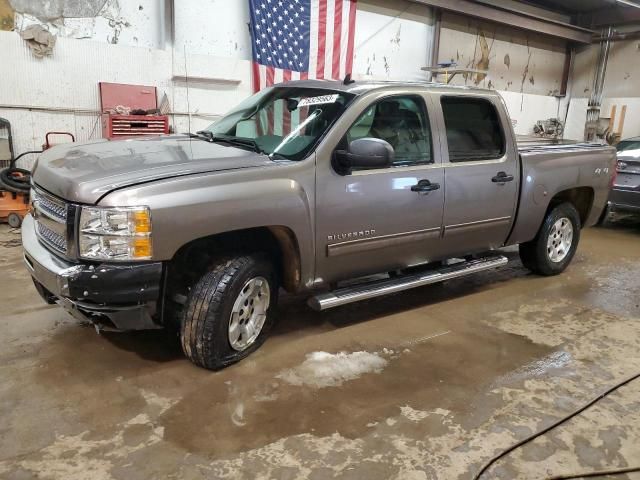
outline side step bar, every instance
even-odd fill
[[[493,256],[461,262],[434,270],[404,276],[396,278],[377,280],[362,284],[350,286],[314,296],[308,300],[308,304],[312,309],[320,311],[367,299],[389,294],[468,275],[502,266],[508,263],[508,259],[504,256]]]

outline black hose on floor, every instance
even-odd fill
[[[515,450],[541,436],[560,425],[575,417],[589,408],[599,401],[613,392],[639,378],[640,378],[640,372],[630,377],[609,388],[576,410],[539,431],[534,433],[491,458],[476,474],[472,480],[479,480],[483,474],[487,472],[495,463]],[[551,477],[547,480],[552,480],[569,479],[598,476],[609,474],[617,474],[616,470],[612,470],[613,473],[602,473],[594,472],[594,474],[584,474],[586,473]],[[640,466],[636,467],[631,467],[628,471],[618,473],[626,473],[640,471]]]
[[[629,467],[612,470],[606,470],[589,472],[585,472],[577,474],[572,474],[549,477],[547,480],[568,480],[584,478],[602,477],[604,476],[619,475],[623,474],[636,472],[640,472],[640,466],[636,467]]]

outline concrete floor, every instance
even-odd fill
[[[171,478],[322,479],[467,479],[495,453],[576,408],[608,386],[640,370],[640,222],[622,221],[611,228],[586,230],[573,265],[561,277],[543,278],[527,274],[512,251],[513,263],[501,270],[318,314],[306,309],[301,299],[284,300],[276,332],[260,351],[241,363],[216,374],[192,366],[161,332],[98,335],[91,327],[82,326],[58,308],[42,304],[22,265],[18,236],[3,225],[0,232],[0,479],[124,479]],[[640,381],[611,395],[577,418],[510,455],[482,478],[541,479],[549,475],[640,464]],[[345,352],[342,358],[360,358],[352,352],[367,352],[378,361],[374,371],[335,379],[322,370],[305,369],[305,355],[314,352]]]

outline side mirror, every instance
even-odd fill
[[[368,169],[389,167],[393,163],[394,157],[394,149],[389,143],[381,139],[367,137],[355,140],[350,143],[347,151],[341,150],[336,150],[333,159],[333,165],[335,169],[339,174],[344,175],[350,174],[354,168]]]

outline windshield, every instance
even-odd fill
[[[344,111],[354,95],[349,93],[325,89],[290,87],[273,87],[261,91],[247,99],[225,116],[207,128],[214,138],[223,139],[248,139],[261,151],[275,158],[284,158],[296,161],[304,158]]]
[[[620,152],[632,150],[636,150],[640,149],[640,141],[634,140],[628,140],[624,141],[621,141],[616,147],[617,151]]]

